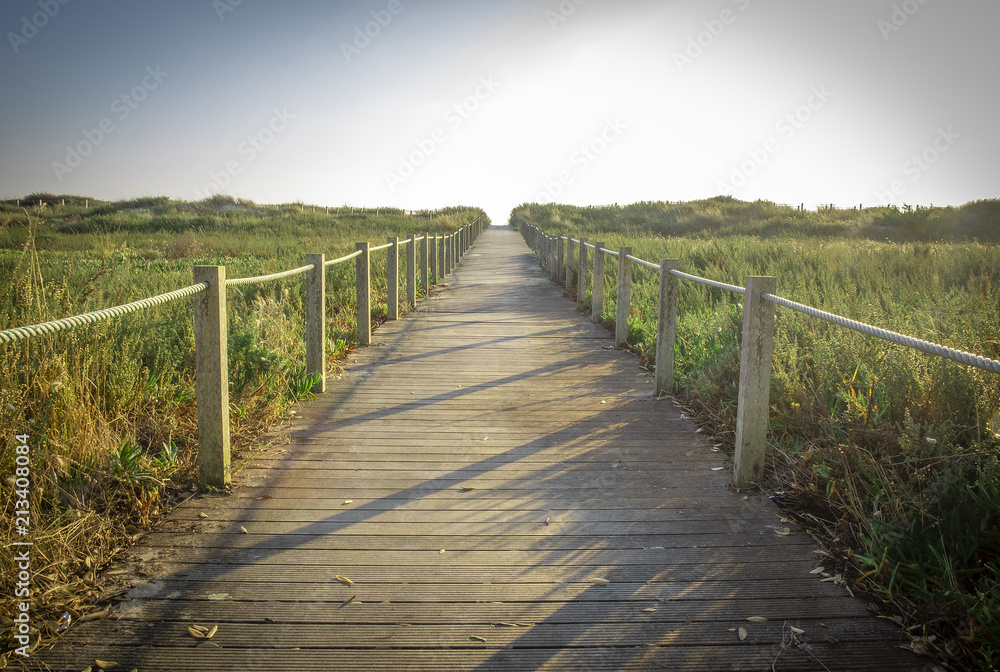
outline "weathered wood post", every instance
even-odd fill
[[[572,236],[567,236],[567,254],[565,270],[565,287],[567,291],[573,286],[573,275],[576,270],[574,260],[574,247],[573,242],[574,240]]]
[[[415,234],[408,234],[407,257],[407,299],[411,310],[416,308],[416,245]]]
[[[622,349],[626,347],[629,329],[629,324],[632,275],[631,261],[626,257],[631,254],[631,247],[619,247],[617,286],[615,348]]]
[[[439,278],[437,259],[438,259],[438,253],[437,234],[434,234],[428,242],[429,260],[430,267],[429,270],[430,276],[436,282]]]
[[[560,284],[561,282],[563,271],[566,244],[564,240],[564,236],[561,235],[557,237],[557,257],[555,266],[553,270],[552,280]]]
[[[194,283],[208,282],[210,288],[193,296],[196,357],[196,395],[199,443],[198,450],[199,476],[201,483],[220,488],[231,482],[228,361],[226,301],[227,302],[225,266],[194,266]]]
[[[654,398],[669,393],[673,390],[674,362],[674,351],[676,336],[676,325],[678,290],[678,278],[670,273],[669,270],[679,268],[679,261],[675,259],[661,259],[660,264],[658,318],[657,325],[657,346],[654,373]]]
[[[605,243],[599,242],[595,244],[592,286],[591,318],[593,323],[600,323],[603,315],[604,289],[604,274],[605,256],[603,251]]]
[[[429,291],[429,263],[428,259],[429,233],[425,232],[421,240],[420,255],[421,285],[426,295]]]
[[[746,281],[746,291],[744,299],[744,322],[742,336],[740,374],[734,462],[734,483],[737,488],[745,488],[754,483],[759,483],[763,475],[765,458],[773,348],[774,304],[762,298],[762,293],[775,293],[777,280],[773,277],[748,277]]]
[[[453,238],[452,233],[445,236],[445,274],[450,276],[453,266],[452,242]]]
[[[439,278],[443,278],[446,274],[445,253],[445,237],[443,234],[439,237],[438,244],[438,253],[439,257],[438,264]]]
[[[356,258],[356,301],[357,337],[359,345],[366,346],[371,344],[371,314],[370,307],[371,303],[370,290],[370,254],[368,242],[358,242],[355,249],[362,253]]]
[[[320,375],[319,381],[310,389],[315,395],[326,391],[325,365],[325,344],[326,334],[325,311],[325,254],[307,254],[306,264],[315,266],[306,276],[306,374],[311,375]]]
[[[399,253],[398,236],[388,237],[388,241],[391,245],[387,252],[387,320],[398,320],[399,314],[399,277],[398,273],[399,265]]]
[[[588,263],[588,249],[586,245],[588,239],[582,238],[579,243],[579,247],[577,277],[577,304],[578,310],[583,311],[585,307],[586,284]]]

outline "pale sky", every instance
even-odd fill
[[[0,198],[42,191],[118,199],[157,194],[190,201],[218,192],[266,203],[297,201],[321,205],[392,206],[413,209],[460,205],[483,206],[498,225],[518,203],[555,201],[581,205],[695,199],[721,194],[808,206],[895,203],[950,205],[999,196],[995,158],[1000,155],[1000,127],[997,123],[1000,3],[993,0],[759,0],[666,1],[618,0],[389,0],[330,2],[315,0],[5,0],[0,7],[0,85],[6,96],[0,112]]]

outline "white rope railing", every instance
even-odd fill
[[[304,273],[314,269],[316,265],[309,265],[286,271],[268,275],[234,279],[226,279],[226,286],[241,286],[245,285],[258,284],[290,277]]]
[[[671,269],[669,273],[680,278],[713,287],[737,293],[742,295],[746,292],[745,288],[729,284],[684,273],[675,269]]]
[[[189,287],[122,305],[62,319],[0,331],[0,343],[10,343],[28,337],[57,332],[64,329],[82,326],[155,306],[202,292],[209,288],[209,283],[199,283]]]
[[[323,266],[329,266],[345,262],[359,256],[363,253],[359,250],[347,255],[333,260],[325,261]]]

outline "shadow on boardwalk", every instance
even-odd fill
[[[900,635],[838,587],[809,573],[821,558],[805,535],[777,536],[781,516],[766,496],[743,496],[730,490],[726,460],[685,421],[672,401],[653,401],[651,380],[627,354],[610,350],[610,334],[587,320],[542,276],[516,233],[504,228],[488,228],[450,282],[407,319],[385,325],[321,399],[304,404],[283,445],[272,445],[244,467],[231,494],[199,497],[180,508],[133,552],[131,588],[109,619],[72,626],[55,649],[36,653],[28,665],[78,671],[102,658],[129,670],[608,670],[633,669],[920,670],[924,662],[895,647]],[[191,624],[219,625],[208,645],[188,634]],[[805,632],[792,640],[791,625]]]

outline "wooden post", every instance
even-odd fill
[[[421,272],[421,286],[427,296],[429,289],[429,268],[428,261],[429,239],[429,233],[425,232],[421,244],[420,254]]]
[[[660,263],[659,297],[657,331],[657,345],[654,376],[654,398],[669,393],[673,390],[674,365],[674,349],[675,345],[678,290],[678,278],[668,272],[679,267],[679,261],[675,259],[662,259]]]
[[[439,257],[438,264],[439,279],[444,277],[446,274],[445,265],[445,236],[442,234],[438,239],[438,253]]]
[[[591,318],[593,323],[600,323],[603,315],[604,289],[604,274],[605,256],[603,251],[605,243],[600,242],[595,244],[595,251],[593,272],[592,287]]]
[[[564,241],[564,237],[560,235],[557,238],[557,257],[555,266],[553,270],[552,280],[560,283],[563,272],[565,249],[566,245]]]
[[[437,234],[434,234],[429,243],[429,252],[430,276],[434,279],[435,283],[439,278],[437,259],[438,259],[438,253]]]
[[[415,308],[416,304],[416,245],[415,234],[408,234],[407,259],[407,299],[411,310]]]
[[[577,304],[578,310],[583,311],[585,307],[586,284],[588,263],[588,249],[586,245],[587,239],[583,237],[579,243],[579,247],[577,277]]]
[[[761,298],[763,293],[775,293],[777,280],[773,277],[748,277],[746,281],[746,293],[744,299],[744,322],[742,336],[740,374],[734,464],[734,485],[741,489],[760,482],[763,475],[766,447],[773,346],[774,304]]]
[[[626,347],[629,328],[628,319],[630,315],[630,307],[632,276],[631,261],[626,258],[631,252],[631,247],[619,247],[616,312],[615,349],[622,349]]]
[[[326,391],[325,371],[325,344],[326,336],[325,313],[325,254],[307,254],[306,263],[314,266],[313,270],[309,271],[306,280],[306,372],[310,375],[317,374],[321,377],[311,390],[315,395]]]
[[[574,256],[573,237],[568,235],[567,240],[567,244],[565,272],[565,286],[568,292],[573,283],[573,273],[575,272],[574,263]]]
[[[445,260],[446,274],[450,275],[454,266],[454,260],[453,247],[454,235],[450,234],[445,237],[446,242],[445,249]]]
[[[228,361],[225,270],[225,266],[194,266],[194,283],[208,282],[210,288],[193,296],[194,312],[196,361],[196,395],[199,443],[198,448],[199,478],[203,484],[221,488],[231,483]]]
[[[371,303],[370,290],[370,259],[369,244],[365,242],[357,242],[355,248],[363,253],[356,258],[356,295],[357,317],[357,336],[358,344],[362,346],[371,345],[371,314],[370,307]]]
[[[398,274],[399,260],[399,252],[398,237],[388,237],[388,241],[392,246],[388,248],[387,271],[387,320],[393,321],[398,320],[399,314],[399,278]]]

